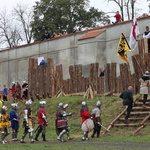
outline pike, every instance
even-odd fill
[[[34,132],[36,133],[37,131],[40,127],[40,126],[39,124]]]
[[[100,126],[105,129],[105,130],[109,132],[111,130],[109,130],[100,123]]]

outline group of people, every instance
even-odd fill
[[[97,138],[99,138],[100,137],[101,125],[100,110],[101,106],[101,102],[98,100],[96,103],[96,105],[92,110],[91,114],[88,109],[87,104],[84,100],[82,103],[82,106],[80,110],[80,116],[82,119],[82,125],[88,118],[89,120],[89,118],[93,120],[94,124],[94,127],[93,132],[91,136],[91,138],[94,138],[95,137],[95,133]],[[88,134],[89,132],[88,130],[84,130],[82,139],[83,141],[87,140],[85,141],[89,140]]]
[[[37,111],[38,122],[38,126],[35,133],[35,139],[34,138],[33,136],[34,130],[34,126],[35,122],[34,121],[34,117],[32,114],[31,103],[32,105],[32,100],[30,99],[25,102],[25,107],[23,111],[23,125],[24,131],[20,140],[21,143],[25,143],[24,138],[25,140],[26,135],[29,134],[30,142],[33,143],[34,143],[35,140],[37,141],[40,134],[41,132],[43,140],[44,141],[46,141],[46,127],[48,124],[47,118],[46,115],[45,106],[46,102],[44,101],[40,101],[39,104],[39,108]],[[2,106],[0,116],[0,121],[1,139],[3,144],[5,144],[7,143],[6,138],[10,133],[10,127],[12,130],[12,141],[18,141],[18,133],[20,125],[20,115],[22,114],[18,114],[17,110],[18,108],[18,103],[12,103],[11,106],[12,108],[10,112],[8,114],[8,108],[4,105]]]
[[[46,40],[47,39],[53,38],[56,37],[54,38],[59,37],[63,35],[66,35],[66,32],[64,31],[58,34],[55,33],[55,32],[52,34],[49,33],[48,30],[45,30],[45,32],[42,37],[41,40],[42,41]]]
[[[27,101],[28,97],[28,83],[25,81],[23,81],[22,86],[17,80],[16,84],[13,80],[12,85],[12,87],[8,90],[11,90],[11,94],[14,101],[17,100],[26,99]]]
[[[133,99],[133,87],[131,86],[129,86],[127,90],[126,90],[121,93],[120,98],[124,99],[123,100],[123,105],[126,107],[127,113],[125,117],[125,119],[124,123],[127,124],[128,124],[128,118],[130,118],[130,114],[135,103]],[[142,99],[143,103],[142,107],[144,108],[142,109],[147,109],[146,103],[148,98],[148,92],[149,92],[148,88],[150,85],[150,75],[149,71],[145,71],[145,72],[141,78],[139,79],[140,85],[140,96]]]
[[[20,140],[20,143],[25,143],[25,138],[27,134],[29,134],[30,142],[33,143],[38,140],[40,133],[42,136],[42,140],[47,142],[46,137],[46,128],[48,125],[47,115],[45,109],[46,101],[40,101],[39,104],[39,108],[36,113],[36,117],[32,115],[32,108],[31,110],[32,100],[30,99],[25,102],[25,107],[23,111],[23,122],[22,122],[24,130],[22,136]],[[4,105],[2,106],[0,116],[0,127],[2,144],[7,144],[6,137],[11,133],[12,139],[13,142],[18,141],[18,132],[19,130],[21,117],[22,113],[18,114],[17,109],[18,111],[18,103],[12,103],[11,106],[11,110],[12,111],[8,112],[8,107]],[[59,103],[58,105],[58,109],[56,111],[56,118],[55,123],[56,133],[58,137],[56,138],[61,142],[65,142],[64,134],[65,135],[66,133],[68,140],[70,140],[74,139],[70,137],[70,132],[69,121],[68,117],[73,115],[71,114],[73,113],[67,113],[68,104]],[[96,133],[96,137],[99,138],[100,136],[101,125],[100,112],[101,102],[98,100],[95,107],[93,108],[91,114],[88,110],[87,104],[84,100],[81,105],[80,115],[82,119],[82,124],[87,119],[91,118],[92,121],[93,119],[94,124],[94,128],[91,137],[94,138]],[[89,140],[88,135],[88,131],[84,131],[83,135],[82,140]],[[34,131],[35,121],[36,118],[38,118],[37,124],[39,125],[37,127]],[[12,131],[10,132],[10,127]]]

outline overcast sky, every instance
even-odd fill
[[[105,1],[107,0],[90,0],[90,5],[95,7],[96,8],[105,12],[109,12],[113,11],[115,12],[120,9],[118,7],[114,2],[109,2],[109,4]],[[17,3],[21,4],[19,3],[27,4],[31,5],[31,6],[35,4],[35,1],[41,1],[39,0],[0,0],[1,4],[0,5],[0,9],[6,8],[8,10],[12,10],[12,9]],[[135,7],[141,8],[142,9],[141,13],[148,13],[148,8],[147,6],[149,2],[150,4],[150,0],[149,1],[148,3],[147,0],[138,0],[138,5],[137,3]]]

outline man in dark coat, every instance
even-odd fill
[[[120,96],[121,99],[122,97],[123,101],[123,105],[127,107],[127,114],[126,114],[124,123],[127,124],[128,123],[128,119],[130,116],[131,110],[132,112],[133,100],[133,95],[132,90],[133,90],[132,86],[129,86],[127,90],[123,91]]]

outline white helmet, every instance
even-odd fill
[[[18,106],[18,103],[13,103],[10,105],[14,108]]]
[[[32,104],[32,100],[30,99],[24,103],[27,105],[31,105]]]
[[[85,106],[86,104],[86,102],[84,100],[82,103],[82,106]]]
[[[4,110],[8,110],[9,109],[5,106],[2,106],[3,111]]]
[[[102,103],[98,100],[96,103],[96,106],[100,106],[101,104]]]
[[[59,103],[58,105],[59,107],[63,107],[63,103]]]
[[[45,105],[46,103],[46,101],[40,101],[39,104],[41,105]]]
[[[64,109],[68,107],[68,104],[66,104],[64,105],[63,106]]]

